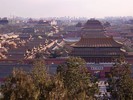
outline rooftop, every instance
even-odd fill
[[[122,47],[122,44],[115,41],[112,37],[100,38],[83,38],[83,37],[80,39],[81,40],[76,43],[71,45],[71,46],[76,47]]]
[[[85,23],[84,28],[83,26],[81,33],[82,31],[82,36],[89,38],[98,37],[98,38],[105,37],[106,37],[105,34],[105,30],[101,22],[97,20],[93,19],[89,20]]]
[[[101,22],[97,20],[93,19],[89,19],[91,20],[88,20],[85,24],[83,29],[87,29],[85,28],[90,29],[103,29],[103,26]]]

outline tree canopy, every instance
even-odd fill
[[[123,57],[120,57],[118,60],[117,58],[113,68],[111,69],[111,73],[108,81],[109,83],[109,87],[111,94],[112,98],[115,100],[132,100],[133,98],[133,81],[131,75],[131,67],[129,63],[127,63]]]
[[[96,83],[91,82],[90,78],[91,78],[90,74],[87,69],[85,65],[86,65],[85,61],[83,59],[76,57],[69,57],[65,63],[59,66],[58,66],[56,75],[52,75],[48,74],[47,68],[44,61],[40,59],[36,59],[36,60],[33,65],[33,68],[31,72],[27,72],[21,69],[17,69],[15,68],[12,73],[6,80],[2,86],[1,89],[1,91],[4,97],[3,100],[94,100],[94,94],[98,92],[98,88]]]
[[[98,92],[98,89],[96,84],[91,82],[90,79],[91,78],[87,68],[86,66],[86,62],[82,59],[78,57],[69,57],[71,58],[67,59],[66,63],[58,67],[57,72],[63,79],[64,84],[66,89],[67,89],[68,92],[67,92],[69,99],[69,100],[73,100],[74,98],[77,99],[79,98],[85,100],[83,99],[91,98],[89,99],[94,98],[94,94]]]

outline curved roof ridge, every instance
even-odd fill
[[[122,44],[119,43],[115,41],[112,37],[108,37],[96,38],[86,38],[82,37],[78,42],[72,45],[72,46],[77,47],[122,47]]]

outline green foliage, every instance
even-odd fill
[[[33,79],[37,85],[41,83],[42,83],[42,84],[46,82],[48,77],[47,70],[45,64],[45,62],[44,61],[40,59],[36,59],[34,62],[32,71],[31,75],[32,74]]]
[[[49,96],[49,100],[68,100],[67,93],[68,92],[64,85],[63,78],[61,76],[57,74],[53,79],[54,87],[52,90],[51,92],[50,90]]]
[[[4,96],[3,100],[94,100],[94,95],[98,90],[97,85],[91,82],[90,79],[91,78],[85,65],[85,61],[83,59],[75,57],[70,57],[66,62],[65,64],[61,65],[58,67],[57,74],[53,76],[48,74],[47,71],[47,69],[43,60],[39,59],[35,59],[33,66],[34,66],[31,72],[30,73],[26,72],[21,69],[14,69],[12,75],[9,76],[2,87],[2,89],[1,90]]]
[[[133,81],[131,75],[131,71],[130,66],[126,61],[125,63],[125,59],[122,57],[118,58],[120,59],[116,59],[116,62],[114,66],[111,70],[111,72],[110,77],[108,82],[109,82],[110,91],[112,96],[112,98],[119,100],[132,100],[133,98]]]
[[[38,92],[37,89],[34,84],[33,81],[32,77],[26,73],[26,72],[21,69],[14,69],[12,75],[8,77],[5,83],[2,87],[2,92],[4,96],[4,100],[36,100],[38,96]]]
[[[89,74],[87,69],[85,65],[86,65],[85,61],[82,59],[78,57],[70,57],[66,62],[66,63],[58,67],[57,71],[58,73],[63,79],[64,84],[66,89],[67,89],[68,93],[69,100],[72,100],[78,98],[78,99],[80,98],[82,100],[83,98],[83,100],[87,98],[88,97],[93,97],[94,95],[97,91],[98,90],[96,84],[95,86],[96,88],[91,88],[95,85],[90,81],[90,74]],[[93,91],[91,90],[94,89],[94,91],[92,92],[89,91]]]
[[[35,86],[36,86],[39,92],[39,95],[38,100],[46,100],[48,98],[49,94],[49,93],[52,89],[54,85],[53,84],[51,80],[50,76],[47,72],[47,71],[44,60],[38,59],[37,58],[35,62],[34,62],[32,71],[31,75],[34,81]]]

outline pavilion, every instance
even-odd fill
[[[106,36],[106,32],[101,22],[97,20],[93,19],[91,19],[86,22],[81,31],[81,35],[82,35],[79,41],[71,45],[73,48],[72,53],[71,51],[70,56],[74,56],[83,58],[87,62],[87,66],[90,72],[95,75],[101,78],[105,78],[108,73],[109,73],[110,69],[113,65],[113,63],[114,59],[120,57],[122,54],[122,56],[126,56],[128,54],[122,49],[123,45],[123,44],[119,42],[114,40],[113,37]]]

